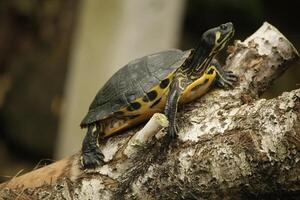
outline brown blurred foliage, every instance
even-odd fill
[[[10,148],[6,152],[14,152],[10,155],[19,155],[15,160],[20,160],[29,155],[31,159],[36,160],[43,158],[51,157],[56,134],[61,100],[63,92],[63,84],[67,68],[67,64],[72,35],[77,9],[77,0],[30,0],[26,1],[20,0],[5,0],[0,2],[0,96],[1,122],[0,137],[4,140],[6,145],[2,141],[0,145],[3,149]],[[6,171],[1,167],[13,165],[8,158],[4,161],[1,157],[0,171],[2,175]]]

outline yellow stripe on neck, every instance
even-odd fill
[[[186,88],[183,92],[180,98],[179,103],[186,103],[190,102],[203,95],[208,91],[211,85],[214,81],[217,75],[217,74],[216,70],[213,70],[213,73],[209,74],[207,72],[212,68],[216,69],[214,68],[216,67],[212,66],[211,65],[201,77],[197,79],[189,85]]]

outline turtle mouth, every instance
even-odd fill
[[[220,27],[219,27],[222,37],[220,38],[222,38],[220,42],[219,41],[219,46],[221,46],[232,38],[235,32],[235,30],[233,24],[230,22],[228,22],[228,23],[220,25]]]
[[[228,41],[233,37],[235,33],[235,29],[233,27],[231,31],[232,32],[230,32],[228,37]]]

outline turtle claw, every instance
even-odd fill
[[[226,80],[233,82],[235,82],[239,79],[238,78],[232,71],[225,71],[226,76]]]
[[[96,168],[97,166],[101,166],[105,163],[103,159],[104,159],[104,156],[99,148],[97,148],[91,151],[83,152],[82,155],[82,162],[83,168],[87,169]]]
[[[217,80],[217,86],[223,88],[233,88],[234,83],[238,81],[238,77],[231,71],[226,71],[224,70],[222,74],[222,77],[219,77]]]
[[[170,138],[172,138],[172,139],[177,137],[178,130],[178,126],[176,125],[172,126],[171,124],[168,128],[168,136],[169,134]]]

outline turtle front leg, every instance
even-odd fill
[[[95,125],[90,125],[89,124],[87,133],[83,141],[82,146],[82,156],[81,161],[84,169],[85,168],[94,168],[98,166],[100,166],[104,164],[104,156],[98,146],[98,140],[99,134],[101,130],[98,128],[97,127],[94,131]]]
[[[217,73],[216,83],[218,87],[225,88],[232,88],[235,82],[236,83],[238,81],[238,77],[231,71],[226,71],[228,70],[223,69],[219,62],[215,59],[213,59],[210,66],[207,70],[208,72],[210,69],[214,69]]]
[[[165,107],[165,111],[164,111],[168,119],[169,123],[168,129],[168,133],[170,137],[175,138],[177,134],[178,130],[176,122],[176,118],[178,103],[180,96],[184,89],[182,86],[181,79],[175,77],[172,82],[170,86],[170,89],[167,98]]]

